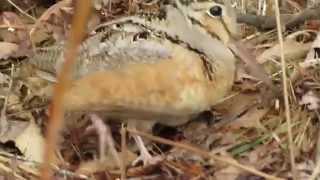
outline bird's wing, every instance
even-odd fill
[[[129,64],[150,63],[155,63],[169,58],[171,54],[170,43],[165,39],[158,36],[157,37],[144,29],[139,29],[137,26],[136,29],[129,31],[117,31],[111,30],[100,32],[84,41],[81,46],[74,73],[74,78],[79,78],[85,75],[93,72],[111,70],[116,68],[120,68]],[[35,50],[35,55],[30,60],[30,62],[40,69],[54,74],[59,71],[64,61],[63,54],[63,45],[56,45],[45,48],[39,48]]]

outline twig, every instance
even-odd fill
[[[226,158],[220,157],[211,153],[205,151],[192,146],[184,143],[180,143],[165,139],[158,137],[145,133],[137,131],[133,129],[127,129],[127,131],[133,134],[134,134],[145,137],[154,141],[165,144],[169,145],[188,150],[205,157],[207,158],[211,158],[218,161],[223,162],[238,168],[249,172],[259,176],[263,177],[267,179],[276,180],[283,180],[282,178],[274,177],[276,176],[269,175],[263,172],[257,170],[252,167],[246,166],[240,164],[234,160],[231,160]]]
[[[284,47],[282,33],[280,17],[279,3],[278,0],[275,0],[275,10],[277,25],[278,37],[280,46],[281,64],[282,75],[283,91],[285,109],[285,113],[287,125],[287,131],[289,143],[290,159],[291,166],[293,179],[295,180],[299,179],[298,176],[296,169],[295,162],[295,156],[294,152],[295,148],[294,147],[292,135],[292,131],[291,126],[292,128],[291,118],[291,114],[290,110],[288,93],[286,69],[286,64],[284,56]]]
[[[126,128],[122,125],[121,130],[121,164],[120,162],[121,168],[120,166],[121,174],[121,180],[126,180],[126,170],[127,158],[126,153],[127,155],[126,137],[127,132]]]
[[[37,19],[27,13],[18,6],[13,2],[11,0],[7,0],[7,2],[8,2],[14,7],[21,13],[27,17],[33,20],[33,21],[37,21],[35,20]]]
[[[75,14],[73,18],[70,35],[65,52],[65,61],[61,72],[58,76],[58,82],[54,90],[53,101],[51,105],[51,110],[48,128],[47,139],[45,147],[44,160],[43,169],[41,172],[41,180],[49,180],[51,176],[51,171],[50,164],[53,163],[54,157],[54,152],[57,146],[56,145],[58,137],[58,133],[63,122],[63,117],[64,113],[63,106],[64,93],[70,83],[71,74],[73,66],[75,62],[79,46],[82,40],[85,33],[85,28],[87,23],[91,8],[91,4],[90,0],[80,0],[82,1],[77,1]]]
[[[74,172],[64,169],[60,169],[59,167],[55,167],[56,172],[61,175],[65,177],[71,177],[69,178],[73,179],[88,180],[89,178],[89,177],[83,174],[74,173]]]
[[[293,14],[281,14],[281,19],[284,23],[282,24],[287,28],[293,28],[298,26],[309,20],[314,20],[319,19],[320,15],[320,7],[316,7],[318,8],[309,8],[299,13]],[[267,30],[274,29],[276,26],[276,17],[272,16],[262,16],[250,14],[246,14],[238,13],[237,16],[237,22],[246,24],[251,25],[261,30]]]

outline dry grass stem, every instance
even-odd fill
[[[82,1],[77,1],[77,5],[75,13],[73,18],[70,35],[67,46],[65,52],[65,62],[62,68],[61,72],[58,76],[58,82],[55,88],[53,98],[49,121],[47,139],[45,147],[44,159],[44,163],[43,168],[41,172],[41,179],[46,180],[50,179],[51,175],[50,165],[54,160],[54,154],[56,147],[58,133],[63,121],[63,117],[64,113],[63,108],[63,101],[64,93],[67,87],[70,83],[70,76],[73,65],[76,59],[77,50],[84,36],[87,22],[90,12],[91,8],[91,2],[88,0]]]
[[[8,4],[9,3],[21,13],[35,22],[37,19],[27,13],[18,6],[12,1],[11,0],[7,0]]]
[[[126,157],[127,152],[126,139],[127,132],[126,128],[122,126],[121,129],[121,158],[120,168],[121,172],[121,180],[126,180],[126,172],[127,156]]]
[[[293,142],[292,131],[291,127],[292,127],[290,110],[289,99],[287,81],[287,77],[286,64],[284,56],[284,47],[282,33],[282,29],[280,19],[280,13],[279,4],[278,0],[275,0],[275,10],[277,26],[278,36],[280,46],[281,66],[282,75],[283,91],[285,110],[285,114],[287,125],[287,131],[289,142],[290,160],[292,171],[292,173],[293,179],[297,179],[297,173],[295,163],[294,146]]]

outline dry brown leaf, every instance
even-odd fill
[[[5,117],[8,121],[8,128],[5,132],[1,132],[0,141],[2,142],[6,142],[10,140],[14,142],[21,152],[30,160],[38,162],[42,162],[42,147],[44,141],[39,128],[33,121],[17,121],[10,117],[5,115]],[[10,109],[8,111],[14,112],[14,110],[20,107],[16,107],[12,104],[16,104],[20,102],[18,97],[12,93],[8,98],[8,104],[10,105]],[[25,112],[19,112],[19,117],[24,117],[28,119],[33,119],[31,113]]]
[[[243,156],[247,156],[250,164],[258,169],[262,169],[269,166],[270,165],[278,159],[275,159],[280,157],[274,156],[271,155],[276,152],[279,151],[278,147],[279,147],[277,143],[270,144],[267,144],[259,146],[256,146],[252,151],[246,152],[248,153],[241,155]],[[278,160],[279,161],[283,161],[282,159]]]
[[[270,109],[270,107],[259,108],[258,106],[255,106],[251,108],[246,112],[231,123],[229,125],[230,128],[234,129],[238,129],[243,127],[248,128],[262,128],[260,121],[266,114]]]
[[[245,70],[250,74],[254,76],[258,79],[262,81],[268,86],[270,90],[274,91],[275,89],[274,85],[272,82],[272,80],[267,72],[262,65],[260,65],[257,61],[256,55],[250,51],[249,44],[247,44],[240,42],[234,42],[229,45],[229,49],[230,47],[234,53],[238,56],[245,65]]]
[[[58,41],[65,40],[69,32],[71,21],[71,16],[73,15],[74,11],[72,0],[62,0],[52,6],[44,12],[41,16],[36,22],[30,33],[31,39],[33,43],[38,43],[49,38],[52,35],[55,40]],[[95,12],[93,12],[88,23],[88,28],[89,32],[95,28],[100,22],[100,16]]]
[[[260,94],[256,93],[246,93],[248,94],[241,93],[243,94],[238,94],[228,99],[221,104],[216,106],[215,107],[216,110],[222,114],[222,119],[225,120],[233,120],[249,108],[253,106],[259,98]]]
[[[38,162],[42,162],[43,156],[44,139],[41,133],[39,126],[32,121],[31,121],[27,127],[22,131],[20,131],[21,134],[16,138],[14,140],[18,148],[24,153],[25,157],[26,157],[30,160]]]
[[[225,168],[217,171],[216,173],[215,171],[215,179],[218,180],[233,180],[237,179],[237,178],[240,174],[242,171],[238,168],[231,166],[229,166]]]
[[[301,105],[306,105],[309,110],[317,110],[319,108],[320,100],[318,96],[312,91],[308,91],[307,93],[303,95],[299,103]]]
[[[310,20],[306,22],[305,25],[307,29],[318,31],[320,28],[320,21],[318,20]]]
[[[56,40],[64,40],[66,35],[66,28],[70,23],[70,17],[72,16],[67,17],[65,12],[69,11],[72,4],[72,0],[62,0],[52,6],[44,12],[36,22],[34,26],[30,32],[30,36],[31,40],[33,43],[37,43],[42,41],[50,35],[47,34],[52,33]],[[39,32],[43,36],[38,36]]]
[[[237,68],[236,74],[235,78],[234,89],[236,89],[243,92],[245,91],[248,92],[248,91],[255,92],[259,89],[258,88],[256,84],[259,82],[259,79],[249,74],[245,71],[244,67],[239,65]]]
[[[2,90],[4,91],[1,95],[7,98],[7,108],[6,113],[2,115],[4,119],[6,119],[8,124],[6,124],[6,128],[4,131],[4,126],[1,127],[0,138],[0,142],[6,142],[10,140],[13,141],[23,154],[30,160],[34,161],[41,162],[42,156],[42,150],[43,142],[39,127],[34,123],[33,117],[30,111],[25,111],[22,106],[21,99],[21,95],[19,89],[20,89],[18,85],[16,85],[11,88],[3,88],[6,86],[2,86]],[[10,91],[10,93],[7,92]]]
[[[97,10],[101,10],[102,8],[107,6],[110,2],[110,0],[94,0],[93,3],[94,8]]]
[[[261,98],[259,93],[249,93],[245,94],[239,94],[229,99],[222,104],[214,108],[220,112],[223,113],[222,119],[224,120],[231,121],[228,126],[229,128],[236,129],[243,127],[247,127],[248,128],[250,127],[261,128],[259,121],[269,110],[271,108],[267,107],[260,107],[258,104]]]
[[[311,46],[311,43],[300,43],[296,41],[291,39],[288,39],[284,41],[284,50],[283,52],[286,60],[296,60],[305,57]],[[277,44],[273,46],[273,47],[266,50],[260,55],[259,56],[257,59],[260,64],[264,63],[270,60],[276,60],[280,59],[280,46],[281,45]]]
[[[10,57],[15,57],[15,56],[17,53],[18,49],[18,45],[13,43],[5,42],[0,42],[0,59],[6,59]]]
[[[18,44],[27,43],[28,45],[29,37],[28,32],[26,26],[22,21],[19,16],[12,12],[2,12],[2,14],[0,16],[0,25],[8,28],[0,28],[0,38],[4,40],[6,42],[10,42]]]

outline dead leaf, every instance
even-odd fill
[[[300,43],[292,39],[287,39],[283,42],[284,44],[284,50],[283,52],[286,60],[295,60],[299,59],[304,58],[311,47],[311,43]],[[272,47],[266,50],[260,55],[259,55],[257,59],[260,64],[262,64],[270,60],[279,60],[280,58],[280,46],[281,45],[277,44]]]
[[[229,166],[225,168],[217,171],[216,173],[215,171],[215,179],[220,180],[233,180],[238,179],[236,178],[240,175],[241,171],[242,170],[238,170],[240,169],[232,166]]]
[[[52,33],[56,40],[65,40],[66,34],[66,28],[69,24],[70,26],[71,15],[67,16],[66,17],[66,12],[70,11],[71,6],[72,4],[72,0],[62,0],[52,6],[43,13],[38,19],[33,27],[30,32],[30,37],[32,42],[34,43],[38,43],[42,41],[46,38],[49,37],[49,34]],[[40,32],[43,36],[38,36]]]
[[[15,57],[16,54],[18,50],[18,45],[13,43],[5,42],[0,42],[0,59],[6,59],[10,57]]]
[[[301,105],[306,105],[309,110],[317,110],[319,107],[320,100],[318,96],[317,95],[312,92],[314,91],[308,91],[307,93],[303,95],[299,103]]]
[[[41,42],[47,39],[52,36],[57,41],[66,40],[69,32],[71,21],[72,15],[74,14],[74,10],[72,0],[63,0],[58,2],[45,11],[37,21],[30,32],[31,40],[34,44]],[[97,12],[93,12],[88,23],[88,28],[89,32],[95,28],[100,22],[100,18]],[[98,3],[103,3],[102,1]]]
[[[4,40],[6,42],[10,42],[15,43],[20,45],[20,44],[24,43],[29,44],[29,38],[28,31],[26,26],[22,21],[18,15],[12,12],[2,12],[2,14],[0,16],[0,25],[8,28],[0,28],[0,38]]]
[[[307,21],[305,25],[307,29],[318,31],[320,28],[320,21],[318,20],[311,20]]]
[[[26,157],[30,160],[38,162],[42,162],[43,156],[44,150],[43,152],[44,143],[44,139],[41,133],[39,126],[37,126],[32,120],[24,131],[20,131],[21,134],[14,140],[18,148],[24,152],[25,157]]]
[[[110,2],[110,0],[93,0],[93,5],[96,10],[101,10],[102,8],[107,6]]]
[[[231,123],[229,125],[230,128],[234,129],[238,129],[243,127],[246,128],[262,128],[262,125],[260,124],[260,120],[263,118],[270,109],[270,107],[259,108],[258,106],[255,106],[251,108],[246,112]]]
[[[231,48],[234,53],[238,56],[245,65],[245,70],[250,74],[254,76],[265,83],[271,90],[274,90],[275,88],[271,78],[270,78],[268,73],[267,72],[264,68],[264,67],[259,64],[255,55],[249,49],[248,45],[245,44],[241,42],[235,42],[231,44],[229,44],[229,48]]]
[[[257,128],[261,128],[260,124],[259,122],[262,117],[269,111],[270,107],[260,107],[259,102],[261,98],[259,93],[249,93],[245,94],[239,94],[229,99],[222,104],[214,108],[216,109],[224,115],[222,117],[223,121],[227,121],[231,122],[226,127],[234,129],[238,129],[242,127],[250,128],[251,127]]]

